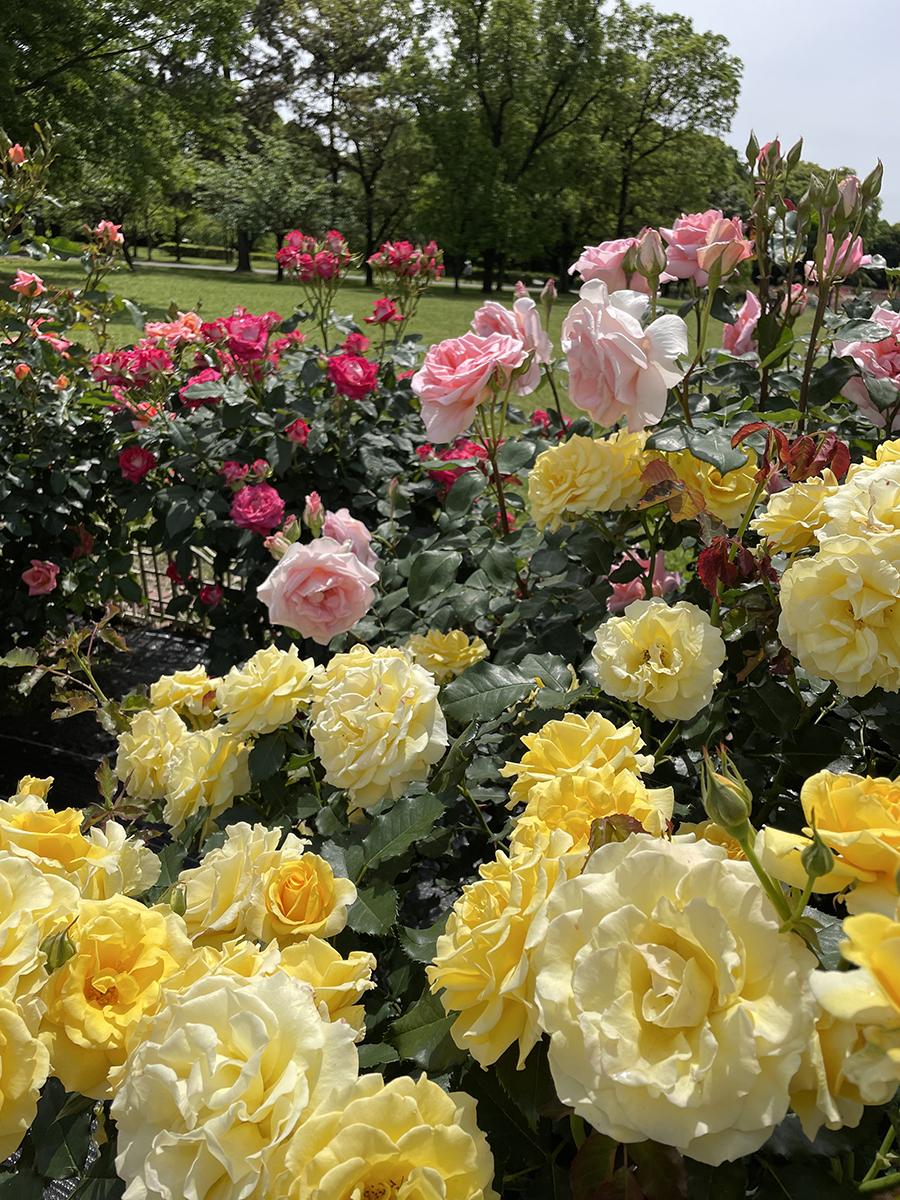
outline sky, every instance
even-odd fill
[[[882,216],[891,222],[900,222],[900,126],[896,88],[896,56],[900,33],[900,0],[775,0],[749,0],[749,4],[714,0],[650,0],[660,12],[678,12],[692,19],[695,29],[725,34],[744,67],[739,107],[728,139],[743,153],[752,128],[761,144],[778,135],[785,150],[801,136],[804,140],[803,158],[829,168],[848,164],[864,177],[879,157],[883,160]]]

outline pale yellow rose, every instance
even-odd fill
[[[679,824],[676,836],[691,836],[696,839],[709,842],[724,849],[728,858],[737,861],[746,860],[746,855],[743,848],[736,838],[727,833],[723,828],[709,819],[698,823],[683,822]]]
[[[182,920],[168,908],[150,909],[132,899],[120,896],[109,900],[81,900],[68,936],[76,952],[51,973],[42,995],[46,1006],[40,1032],[49,1049],[53,1074],[69,1089],[100,1100],[113,1095],[108,1082],[110,1070],[124,1062],[130,1033],[144,1014],[156,1007],[167,976],[173,973],[194,953]]]
[[[568,713],[563,718],[548,722],[537,732],[520,737],[527,751],[518,763],[507,762],[499,771],[502,777],[515,779],[510,789],[509,808],[520,802],[527,802],[533,788],[564,775],[584,773],[584,769],[608,764],[616,771],[626,770],[638,774],[653,771],[653,756],[639,753],[645,741],[633,721],[618,727],[597,712],[591,712],[584,716]]]
[[[284,1191],[274,1188],[273,1175],[281,1173],[285,1144],[311,1112],[326,1108],[332,1094],[353,1084],[359,1070],[352,1029],[341,1022],[327,1023],[319,1016],[311,988],[279,970],[272,974],[245,978],[229,973],[207,975],[180,992],[168,992],[161,1008],[135,1028],[132,1049],[125,1064],[114,1073],[112,1115],[118,1126],[117,1174],[126,1182],[126,1200],[190,1196],[192,1200],[270,1200]]]
[[[212,821],[233,804],[235,798],[245,794],[251,787],[248,761],[249,747],[220,726],[212,729],[187,733],[172,749],[164,776],[165,802],[163,817],[174,833],[179,832],[193,815],[203,810],[208,820]]]
[[[141,894],[157,883],[161,870],[160,858],[137,838],[128,836],[123,826],[110,819],[103,826],[93,825],[88,832],[89,849],[87,878],[80,886],[83,897],[91,899],[106,899],[118,894],[132,896]]]
[[[300,659],[295,645],[284,651],[273,645],[257,652],[241,667],[233,667],[217,686],[217,702],[220,715],[225,718],[228,727],[234,734],[264,734],[290,724],[295,718],[300,708],[310,702],[315,665],[312,659]]]
[[[634,505],[644,491],[641,476],[646,460],[644,452],[647,434],[643,432],[631,433],[620,431],[605,438],[595,439],[576,435],[539,455],[528,477],[528,506],[537,528],[557,530],[567,517],[577,518],[589,513],[619,511]]]
[[[209,724],[213,718],[218,680],[210,678],[202,665],[198,664],[190,670],[181,670],[161,677],[150,686],[149,697],[152,708],[158,710],[172,707],[180,716],[187,716],[194,719],[194,724],[201,725]]]
[[[688,449],[657,456],[664,460],[682,483],[701,497],[708,512],[729,528],[737,528],[740,524],[756,490],[757,457],[754,451],[748,450],[746,464],[722,475],[713,465],[697,458]]]
[[[897,1082],[889,1080],[868,1089],[866,1101],[852,1077],[862,1055],[866,1054],[867,1048],[863,1031],[855,1023],[838,1019],[826,1012],[820,1012],[813,1037],[801,1062],[800,1070],[791,1082],[791,1107],[800,1119],[805,1135],[812,1141],[823,1125],[832,1131],[846,1126],[855,1129],[862,1117],[866,1103],[886,1103],[892,1098]]]
[[[703,610],[690,602],[680,601],[670,607],[664,599],[634,600],[620,616],[610,618],[595,632],[596,644],[592,653],[597,664],[600,687],[608,694],[621,700],[636,702],[661,720],[689,720],[709,704],[715,687],[722,677],[720,669],[726,655],[725,644],[720,633]]]
[[[528,802],[519,819],[533,817],[543,822],[549,829],[562,829],[572,840],[572,851],[588,851],[593,822],[618,814],[632,817],[649,833],[660,836],[666,831],[673,815],[674,793],[672,788],[648,789],[640,778],[628,770],[618,771],[607,764],[591,768],[584,768],[583,774],[563,775],[532,788]],[[516,828],[512,835],[512,846],[517,844]]]
[[[54,781],[54,777],[37,777],[26,775],[19,780],[16,789],[15,795],[9,798],[11,803],[19,802],[26,797],[35,797],[40,800],[45,800]]]
[[[46,1048],[29,1027],[16,1003],[10,995],[0,989],[0,1161],[7,1158],[17,1150],[35,1118],[40,1090],[46,1081],[49,1071],[49,1056]]]
[[[829,537],[815,556],[795,561],[781,578],[779,636],[786,647],[795,655],[806,670],[822,678],[834,681],[845,696],[863,696],[877,686],[895,692],[900,685],[900,534],[880,534],[863,538],[846,536]]]
[[[461,674],[471,666],[487,658],[488,648],[480,637],[469,638],[462,630],[451,630],[445,634],[433,628],[425,635],[414,635],[409,639],[407,646],[415,661],[434,676],[438,683],[442,684]]]
[[[558,884],[529,936],[541,1030],[550,1034],[549,1064],[559,1099],[601,1133],[623,1143],[652,1139],[712,1165],[758,1150],[788,1111],[790,1085],[813,1033],[816,1007],[808,982],[816,961],[798,936],[780,933],[780,921],[749,864],[728,860],[723,849],[704,842],[674,841],[638,834],[596,850],[580,875]]]
[[[810,846],[814,825],[821,839],[835,854],[834,870],[814,880],[813,890],[821,893],[836,892],[852,886],[847,898],[851,912],[875,910],[892,915],[898,902],[897,874],[900,869],[900,781],[821,771],[806,781],[801,789],[800,800],[807,823],[803,837],[769,827],[762,831],[762,852],[764,864],[780,880],[802,888],[807,881],[801,858],[803,851]]]
[[[846,535],[865,538],[875,534],[900,532],[900,461],[893,461],[868,469],[858,468],[853,475],[828,498],[824,505],[826,521],[819,535],[820,543],[831,537]]]
[[[439,993],[445,1012],[458,1014],[450,1032],[454,1042],[485,1068],[497,1060],[510,1045],[517,1044],[519,1067],[540,1037],[534,1000],[534,970],[526,942],[533,923],[558,879],[579,870],[585,855],[571,852],[571,839],[561,830],[549,831],[534,823],[530,844],[522,844],[479,867],[480,880],[466,886],[450,913],[444,934],[437,941],[435,959],[426,969],[431,992]]]
[[[278,1194],[289,1200],[402,1200],[498,1200],[492,1186],[494,1166],[487,1140],[476,1124],[476,1101],[462,1092],[449,1093],[423,1075],[416,1080],[404,1075],[386,1084],[380,1075],[364,1075],[323,1109],[301,1124],[287,1147],[285,1170]]]
[[[817,476],[794,484],[770,496],[765,511],[751,521],[751,527],[761,538],[767,539],[771,550],[791,554],[816,544],[816,535],[829,518],[824,503],[838,492],[840,485],[831,471],[826,469],[823,476]]]
[[[165,797],[165,780],[170,760],[177,745],[189,734],[186,726],[173,708],[164,708],[157,711],[147,710],[138,713],[132,720],[129,730],[119,735],[116,768],[117,777],[124,782],[129,795],[142,800],[159,800]]]
[[[356,886],[348,879],[335,876],[330,864],[318,855],[306,852],[299,856],[276,854],[274,863],[261,876],[258,886],[253,888],[246,918],[250,932],[262,942],[276,940],[283,946],[310,936],[332,937],[346,926],[348,908],[356,900]]]
[[[851,466],[846,479],[851,480],[857,472],[869,467],[879,466],[885,463],[900,462],[900,439],[892,439],[880,443],[876,449],[875,457],[864,457],[861,464]]]
[[[431,675],[397,649],[373,652],[358,645],[349,653],[335,656],[316,684],[312,731],[316,753],[325,769],[327,782],[348,792],[351,810],[368,807],[387,797],[397,799],[410,783],[426,780],[431,767],[442,757],[447,744],[446,724],[437,698],[439,689]]]
[[[360,1001],[367,990],[374,989],[375,984],[371,977],[376,965],[375,955],[362,951],[352,951],[345,958],[327,942],[316,936],[309,936],[306,940],[286,947],[280,953],[279,969],[312,987],[321,1017],[331,1021],[343,1021],[353,1029],[356,1041],[361,1041],[365,1033],[365,1011]]]

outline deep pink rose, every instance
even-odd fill
[[[468,439],[459,438],[450,446],[438,451],[426,446],[430,453],[439,459],[449,462],[471,463],[471,465],[462,465],[429,471],[429,476],[437,486],[440,498],[444,500],[455,483],[462,475],[477,469],[483,470],[486,474],[486,469],[478,466],[478,462],[486,462],[488,458],[487,450],[483,446]],[[429,454],[420,454],[420,457],[427,458]],[[426,447],[420,447],[418,452]]]
[[[838,354],[850,356],[863,371],[894,388],[900,406],[900,315],[889,308],[881,306],[876,308],[869,319],[891,331],[889,336],[878,341],[835,342],[835,349]],[[844,386],[842,394],[854,402],[862,413],[878,428],[885,428],[890,413],[881,410],[870,399],[864,378],[854,377]],[[889,433],[900,432],[900,411],[892,420]]]
[[[552,359],[552,344],[541,323],[539,311],[534,301],[528,295],[516,299],[511,310],[496,301],[488,301],[475,312],[472,322],[472,330],[481,337],[498,334],[519,340],[526,352],[533,354],[528,371],[517,380],[517,394],[522,395],[531,394],[541,383],[541,366]]]
[[[345,353],[352,355],[364,355],[369,348],[370,344],[370,340],[364,334],[357,332],[352,332],[347,335],[340,349]]]
[[[338,354],[328,359],[328,376],[339,394],[355,400],[362,400],[377,388],[378,364],[356,354]]]
[[[477,408],[489,395],[492,381],[497,380],[502,387],[511,374],[525,359],[527,352],[521,339],[495,333],[485,337],[469,332],[461,337],[434,344],[427,350],[423,365],[412,377],[413,391],[420,397],[423,420],[429,437],[438,442],[450,442],[463,433],[471,424]]]
[[[184,585],[185,581],[181,575],[174,560],[170,560],[167,565],[165,574],[174,585]]]
[[[35,298],[47,290],[40,276],[18,269],[12,285],[10,283],[10,289],[26,298]]]
[[[144,478],[157,464],[156,456],[146,448],[138,445],[132,445],[124,449],[119,453],[118,460],[120,471],[124,479],[130,483],[138,485]]]
[[[248,474],[250,469],[248,465],[239,463],[233,460],[226,460],[219,469],[227,484],[232,485],[238,484],[242,482]]]
[[[185,385],[179,389],[179,395],[185,406],[191,408],[200,407],[208,403],[217,403],[221,398],[219,386],[222,379],[221,373],[213,368],[206,368],[193,376],[189,377]],[[190,391],[191,395],[186,394]]]
[[[238,365],[257,361],[265,356],[270,334],[274,326],[280,322],[281,316],[273,311],[257,316],[238,306],[231,316],[203,325],[200,330],[208,341],[225,342],[227,351]]]
[[[322,536],[332,539],[341,544],[348,545],[361,562],[373,569],[378,563],[377,556],[371,547],[371,533],[364,523],[351,515],[345,506],[335,512],[326,511],[322,527]]]
[[[374,599],[373,586],[379,577],[349,549],[330,538],[320,537],[308,544],[293,543],[258,590],[258,596],[268,609],[270,622],[290,628],[325,646],[333,637],[350,629],[367,613]]]
[[[75,560],[88,556],[92,553],[95,541],[94,537],[83,525],[79,524],[71,530],[78,537],[78,542],[71,552],[71,557]]]
[[[302,418],[298,418],[286,427],[284,431],[285,437],[290,441],[305,447],[307,444],[311,428]]]
[[[212,584],[205,584],[199,590],[198,595],[198,599],[201,604],[210,609],[217,607],[220,603],[224,594],[222,586],[216,583]]]
[[[32,559],[30,568],[22,573],[21,577],[23,582],[27,585],[29,596],[45,595],[56,589],[60,567],[51,561]]]
[[[374,302],[372,315],[364,318],[365,322],[369,324],[388,325],[386,324],[401,322],[403,318],[394,301],[384,296]]]
[[[694,280],[697,286],[705,286],[708,281],[707,272],[700,267],[697,260],[698,251],[706,242],[708,231],[715,223],[723,218],[722,210],[711,209],[702,213],[684,214],[675,221],[671,229],[662,228],[660,232],[668,245],[666,271],[674,279]]]
[[[230,511],[231,520],[239,527],[260,534],[267,534],[281,524],[284,514],[285,504],[276,489],[265,483],[246,485],[234,494]]]
[[[637,246],[639,239],[635,236],[603,242],[594,246],[586,246],[581,255],[569,269],[570,274],[579,273],[584,281],[599,280],[605,283],[610,292],[621,290],[633,290],[648,293],[648,281],[632,267],[628,272],[625,268],[625,261],[628,257],[633,265],[636,261]]]
[[[736,321],[723,327],[722,340],[723,348],[736,356],[745,354],[754,348],[756,341],[755,332],[761,311],[760,303],[755,293],[748,290],[744,303],[738,313]]]
[[[551,425],[551,421],[548,411],[541,409],[536,409],[531,413],[530,423],[533,427],[538,429],[542,432],[548,431]]]

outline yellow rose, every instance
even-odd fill
[[[751,528],[762,538],[766,538],[771,548],[775,551],[791,554],[815,544],[817,533],[829,518],[824,503],[838,492],[840,485],[831,471],[826,469],[823,477],[815,477],[794,484],[770,496],[765,512],[751,520]]]
[[[528,502],[532,517],[539,529],[557,530],[568,515],[578,517],[593,512],[621,511],[636,503],[643,491],[641,475],[645,464],[644,448],[648,434],[619,431],[605,438],[595,439],[576,435],[539,455],[528,477]]]
[[[161,870],[160,858],[137,838],[127,836],[124,827],[109,818],[103,826],[92,826],[88,835],[89,844],[87,878],[78,881],[83,897],[91,899],[107,899],[118,894],[139,895],[157,883]]]
[[[387,797],[398,798],[410,783],[427,779],[431,766],[442,757],[447,743],[446,723],[438,701],[438,688],[430,674],[410,661],[402,651],[392,649],[374,652],[359,646],[347,654],[336,656],[316,683],[312,730],[316,753],[324,767],[327,782],[348,792],[351,810],[368,807]]]
[[[801,860],[802,853],[810,844],[814,825],[821,839],[835,854],[835,868],[827,875],[818,877],[813,885],[816,892],[836,892],[852,885],[847,901],[852,913],[872,909],[893,914],[898,900],[897,873],[900,868],[900,781],[821,771],[806,781],[801,789],[800,800],[807,823],[803,837],[768,827],[762,831],[762,850],[764,863],[779,879],[802,888],[807,880]]]
[[[340,1022],[328,1023],[319,1017],[311,988],[278,970],[272,974],[245,978],[229,973],[207,975],[180,992],[167,992],[160,1010],[136,1026],[128,1060],[114,1073],[112,1114],[119,1130],[116,1172],[125,1182],[128,1197],[183,1196],[189,1179],[191,1200],[216,1200],[239,1196],[243,1200],[268,1200],[285,1192],[274,1187],[273,1175],[282,1172],[284,1145],[310,1113],[326,1107],[332,1093],[352,1085],[359,1070],[352,1029]]]
[[[592,653],[597,664],[600,687],[608,694],[621,700],[636,702],[661,720],[689,720],[709,704],[715,687],[723,675],[719,669],[727,654],[721,634],[704,611],[692,603],[680,601],[670,607],[664,599],[634,600],[620,616],[608,619],[595,633],[596,643]]]
[[[361,1041],[365,1032],[365,1011],[360,1002],[365,992],[376,987],[370,976],[376,967],[375,956],[363,951],[351,951],[345,959],[327,942],[315,936],[309,936],[306,940],[283,948],[278,967],[293,977],[312,986],[320,1014],[329,1021],[343,1021],[353,1029],[356,1041]]]
[[[166,978],[190,957],[192,948],[182,921],[169,909],[149,909],[133,899],[118,897],[106,901],[81,900],[75,922],[67,931],[76,953],[52,972],[43,991],[47,1008],[40,1031],[49,1049],[53,1072],[67,1088],[101,1100],[112,1095],[108,1081],[109,1071],[124,1062],[129,1035],[142,1016],[157,1005]]]
[[[174,833],[180,832],[189,818],[201,810],[206,810],[207,820],[213,820],[233,804],[234,799],[250,790],[251,784],[248,762],[249,747],[219,726],[208,730],[187,733],[171,750],[169,762],[164,774],[165,802],[163,817]]]
[[[301,1124],[287,1147],[285,1170],[278,1193],[290,1200],[389,1200],[393,1197],[451,1200],[498,1200],[492,1186],[494,1166],[488,1143],[477,1125],[475,1100],[462,1092],[449,1093],[423,1075],[416,1081],[404,1075],[386,1084],[380,1075],[370,1074],[360,1077],[347,1091],[334,1098],[331,1104]]]
[[[450,1032],[455,1044],[468,1052],[484,1068],[497,1060],[509,1046],[518,1043],[520,1068],[540,1035],[534,1001],[534,974],[531,952],[525,948],[531,926],[557,881],[580,868],[585,855],[571,852],[571,840],[562,830],[548,831],[535,826],[529,843],[498,854],[494,860],[479,867],[480,880],[466,886],[451,911],[444,934],[438,939],[434,961],[426,970],[432,994],[442,990],[441,999],[445,1012],[458,1014]]]
[[[867,467],[874,467],[882,464],[900,461],[900,439],[892,439],[880,443],[876,449],[875,458],[864,457],[862,463],[851,466],[846,479],[850,480],[858,472]]]
[[[10,802],[15,802],[27,797],[34,797],[45,801],[51,787],[54,781],[54,777],[35,777],[27,775],[20,779],[17,785],[15,795],[10,798]]]
[[[617,814],[627,815],[635,819],[649,833],[660,836],[665,832],[672,817],[674,804],[673,788],[648,789],[639,777],[627,770],[617,771],[606,765],[584,769],[584,774],[564,775],[533,788],[526,806],[519,819],[532,817],[541,820],[549,829],[562,829],[573,840],[572,851],[588,851],[592,822]],[[512,835],[512,845],[516,846],[516,828]]]
[[[740,843],[717,824],[709,819],[698,823],[683,822],[678,825],[677,836],[687,835],[699,840],[705,841],[724,849],[728,858],[737,861],[746,861],[746,855]]]
[[[139,713],[133,718],[129,730],[119,735],[116,768],[117,777],[125,783],[128,794],[138,799],[151,800],[163,799],[165,795],[165,779],[170,759],[177,745],[186,737],[188,732],[183,722],[173,708],[163,708],[158,711],[146,710]]]
[[[528,800],[533,788],[564,775],[584,773],[584,769],[608,764],[616,771],[630,771],[636,774],[653,771],[653,757],[639,752],[645,743],[637,726],[632,721],[618,727],[597,712],[590,712],[584,717],[569,713],[561,719],[549,721],[535,733],[525,735],[520,738],[527,751],[518,763],[507,763],[499,770],[502,777],[515,779],[510,790],[509,807]]]
[[[867,1089],[868,1099],[864,1099],[853,1077],[861,1059],[868,1053],[864,1035],[858,1024],[837,1019],[827,1012],[820,1012],[814,1035],[802,1059],[800,1069],[790,1084],[791,1107],[800,1119],[805,1135],[812,1141],[823,1125],[831,1130],[847,1127],[854,1128],[859,1124],[866,1104],[883,1104],[890,1100],[896,1089],[896,1082],[888,1080]]]
[[[461,674],[469,667],[487,657],[488,648],[481,638],[475,637],[470,640],[462,630],[453,630],[445,633],[432,629],[425,635],[415,635],[410,638],[407,646],[415,661],[434,676],[438,683],[442,684]]]
[[[669,465],[682,483],[701,497],[708,512],[728,527],[733,529],[739,526],[756,490],[757,457],[754,451],[748,451],[746,464],[722,475],[713,465],[697,458],[688,449],[658,456]]]
[[[295,718],[300,707],[312,699],[311,685],[315,670],[314,660],[299,658],[296,646],[292,645],[286,652],[273,645],[255,653],[241,668],[233,667],[217,686],[217,702],[220,715],[224,717],[230,731],[236,734],[263,734],[290,724]]]
[[[195,718],[195,724],[210,723],[215,705],[217,680],[210,679],[202,665],[198,664],[193,668],[162,676],[151,685],[149,695],[152,708],[158,710],[170,707],[179,714]]]
[[[895,692],[900,685],[900,534],[884,534],[865,537],[830,536],[815,556],[795,561],[781,578],[781,611],[778,629],[781,640],[809,672],[835,682],[845,696],[862,696],[876,686]]]
[[[49,1072],[49,1056],[46,1048],[29,1028],[14,1000],[0,989],[0,1160],[6,1159],[17,1150],[36,1115],[38,1098]]]
[[[900,532],[900,461],[894,461],[869,469],[858,468],[851,477],[825,501],[826,521],[818,539],[823,543],[827,538],[844,535],[865,538],[875,534]]]
[[[673,842],[636,833],[622,843],[609,843],[593,853],[582,873],[557,885],[530,935],[540,1028],[551,1035],[549,1061],[558,1097],[599,1132],[623,1143],[650,1139],[673,1146],[693,1158],[715,1165],[759,1149],[788,1111],[790,1085],[813,1033],[816,1006],[808,982],[816,961],[797,936],[779,933],[780,921],[749,864],[728,860],[723,849],[704,842]]]
[[[316,854],[304,853],[297,857],[278,853],[271,867],[262,875],[258,889],[254,889],[247,917],[250,932],[261,941],[277,940],[282,946],[315,935],[328,938],[340,932],[346,925],[348,908],[356,900],[356,886],[348,879],[335,876],[329,863]]]

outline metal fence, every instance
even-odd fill
[[[179,594],[179,585],[173,582],[167,573],[169,563],[166,557],[145,546],[136,546],[133,550],[134,571],[140,584],[143,595],[141,600],[136,602],[121,602],[122,611],[135,621],[176,629],[202,631],[208,623],[205,611],[193,604],[182,613],[173,614],[168,611],[169,602]],[[194,550],[192,578],[201,585],[218,583],[225,589],[242,587],[241,578],[229,570],[220,575],[215,572],[211,561],[203,552]]]

